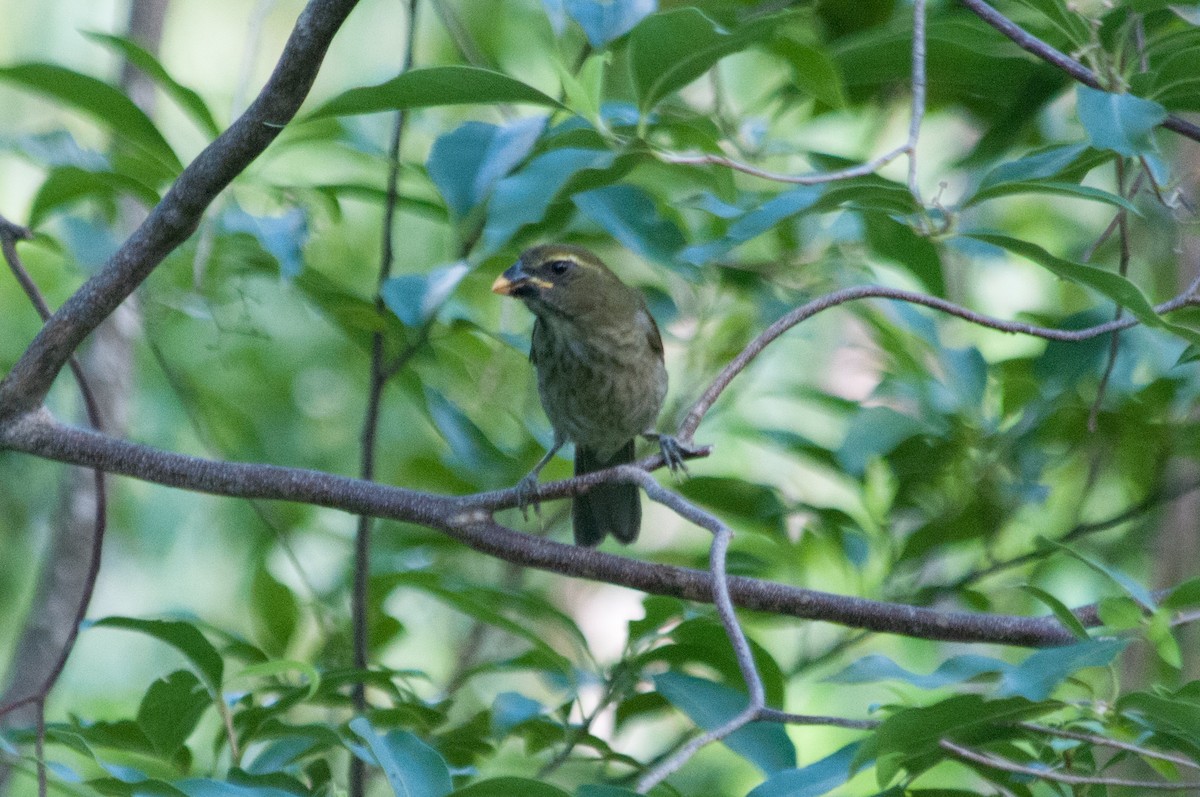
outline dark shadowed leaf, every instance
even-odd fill
[[[452,797],[571,797],[568,793],[552,785],[531,779],[518,777],[502,777],[476,782],[454,792]]]
[[[52,170],[43,183],[33,201],[29,218],[29,225],[36,228],[49,214],[78,200],[93,197],[102,197],[110,200],[120,195],[133,196],[148,208],[160,201],[156,190],[140,181],[126,175],[109,171],[91,171],[75,166],[62,166]]]
[[[179,670],[153,682],[140,703],[137,714],[137,724],[162,758],[170,758],[182,747],[196,726],[202,714],[212,703],[212,697],[197,677],[190,670]]]

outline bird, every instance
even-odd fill
[[[636,437],[642,436],[657,441],[672,472],[683,467],[683,448],[673,437],[653,431],[669,385],[661,335],[641,293],[621,281],[599,257],[583,247],[561,244],[545,244],[528,248],[492,284],[493,293],[520,299],[535,316],[529,357],[536,370],[540,400],[554,432],[553,446],[518,485],[520,507],[524,510],[530,494],[536,494],[538,473],[568,441],[575,446],[574,472],[577,476],[633,461]],[[636,484],[615,482],[598,485],[573,497],[572,518],[575,544],[594,548],[609,534],[626,545],[638,537],[641,518],[640,496]]]

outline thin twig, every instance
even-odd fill
[[[1087,425],[1088,431],[1094,434],[1098,427],[1098,419],[1110,379],[1114,371],[1120,344],[1120,330],[1111,333],[1107,360],[1088,416]],[[1130,234],[1127,211],[1123,207],[1116,213],[1116,218],[1119,247],[1119,274],[1123,277],[1127,276],[1131,256],[1130,251]],[[1115,162],[1117,191],[1120,196],[1126,196],[1125,179],[1125,164],[1123,159],[1119,158]],[[1114,313],[1114,320],[1120,320],[1124,313],[1124,306],[1118,304]]]
[[[656,152],[656,157],[665,162],[688,165],[717,165],[750,175],[777,182],[802,185],[812,185],[838,181],[869,175],[908,152],[910,148],[905,144],[860,165],[830,172],[801,175],[796,175],[770,171],[737,161],[726,156],[709,153],[694,154],[682,153]]]
[[[358,520],[355,538],[351,607],[353,661],[356,669],[365,673],[369,663],[369,609],[370,547],[373,519],[370,514],[361,514]],[[376,289],[375,308],[380,317],[388,312],[383,299],[383,289],[392,272],[394,257],[394,220],[399,198],[399,184],[402,144],[408,116],[404,109],[396,112],[389,148],[389,163],[381,235],[381,250]],[[360,477],[365,481],[374,481],[378,432],[382,398],[389,376],[384,360],[385,333],[379,329],[372,336],[369,384],[366,409],[361,435]],[[407,29],[401,74],[407,73],[413,65],[417,22],[417,0],[408,0]],[[348,777],[350,797],[364,797],[366,786],[366,764],[357,756],[350,756]],[[361,714],[368,709],[364,681],[358,678],[352,685],[352,703],[356,713]]]
[[[39,722],[45,722],[42,713],[44,702],[61,675],[76,641],[98,578],[107,522],[107,496],[105,471],[101,468],[94,468],[96,510],[91,549],[87,570],[81,586],[79,603],[63,644],[59,657],[48,671],[41,687],[29,696],[11,701],[0,707],[0,716],[32,702],[37,703]],[[0,217],[0,248],[11,271],[44,323],[51,317],[49,308],[35,283],[21,262],[16,246],[17,240],[30,240],[33,236],[29,230]],[[71,353],[68,362],[82,397],[89,424],[98,433],[103,431],[102,416],[94,394],[76,357]]]
[[[732,530],[716,517],[661,486],[646,471],[630,466],[619,466],[619,472],[629,480],[639,484],[651,499],[666,506],[682,517],[710,531],[714,535],[709,559],[714,602],[720,619],[733,648],[738,666],[747,688],[749,699],[744,709],[721,726],[692,739],[673,754],[647,771],[638,781],[637,791],[644,794],[681,767],[701,748],[712,742],[721,740],[758,717],[765,704],[765,688],[756,667],[748,640],[737,619],[729,588],[726,566],[728,547],[732,537]]]
[[[924,206],[918,182],[917,147],[926,104],[926,0],[914,0],[913,15],[912,67],[911,84],[911,115],[908,139],[906,145],[908,161],[908,188],[919,208]]]
[[[1080,741],[1130,752],[1141,756],[1170,762],[1185,767],[1200,770],[1200,764],[1186,757],[1140,746],[1135,744],[1099,735],[1027,722],[1015,724],[1022,729],[1037,733]]]
[[[1038,779],[1073,785],[1095,785],[1136,788],[1165,791],[1182,791],[1200,789],[1200,782],[1188,782],[1174,783],[1079,775],[1044,768],[1027,766],[995,755],[980,753],[943,738],[938,744],[943,749],[963,759],[991,768],[1016,774],[1027,775]]]
[[[796,714],[769,708],[764,708],[759,711],[758,720],[788,724],[826,726],[857,730],[871,730],[878,727],[881,723],[876,720],[858,720],[827,716]]]
[[[768,345],[792,327],[831,307],[866,298],[884,298],[918,304],[961,318],[977,325],[1008,333],[1023,334],[1054,341],[1079,342],[1137,325],[1136,318],[1129,316],[1091,327],[1077,330],[1054,329],[1021,322],[1001,320],[975,312],[940,298],[916,292],[881,286],[859,286],[835,291],[817,298],[786,314],[772,324],[750,343],[722,370],[688,412],[677,434],[683,442],[690,442],[701,420],[730,382]],[[1157,313],[1164,314],[1200,303],[1194,288],[1154,308]]]

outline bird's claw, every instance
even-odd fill
[[[540,520],[541,516],[540,500],[537,494],[538,477],[536,473],[530,473],[521,479],[516,485],[517,495],[517,507],[520,511],[524,520],[529,521],[529,509],[532,504],[535,514]]]
[[[661,454],[667,467],[675,477],[679,478],[681,473],[685,476],[689,475],[685,462],[685,455],[693,453],[692,449],[684,446],[679,440],[670,435],[656,434],[655,437],[659,445]]]

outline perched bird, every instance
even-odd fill
[[[514,265],[497,278],[492,287],[494,293],[520,298],[535,315],[530,358],[536,369],[540,399],[556,435],[553,446],[518,487],[524,492],[534,492],[539,471],[567,441],[575,444],[575,475],[579,475],[633,461],[635,437],[642,435],[658,441],[672,470],[682,465],[681,449],[674,439],[652,431],[668,388],[660,333],[640,293],[622,282],[597,256],[580,246],[542,245],[525,250]],[[610,533],[624,544],[635,540],[640,529],[641,509],[638,486],[625,483],[602,484],[574,498],[572,515],[575,543],[595,547]]]

